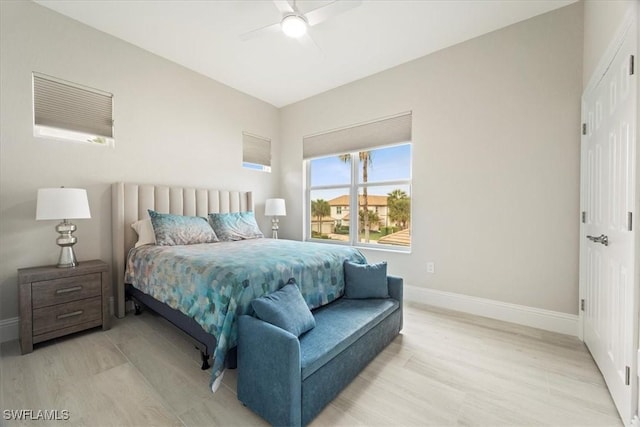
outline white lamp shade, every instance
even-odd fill
[[[267,199],[265,203],[265,216],[286,216],[286,208],[284,199],[277,198],[275,199]]]
[[[86,189],[68,188],[44,188],[38,190],[37,199],[36,220],[84,219],[91,218]]]

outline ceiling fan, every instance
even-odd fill
[[[327,5],[312,10],[303,14],[299,10],[296,4],[296,0],[293,0],[293,5],[286,0],[273,0],[274,4],[282,14],[282,18],[280,22],[239,35],[241,40],[245,41],[266,35],[272,33],[281,32],[289,37],[298,39],[304,43],[312,42],[315,44],[307,32],[308,28],[314,26],[346,11],[359,6],[363,2],[360,0],[336,0]]]

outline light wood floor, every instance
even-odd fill
[[[406,306],[404,332],[360,374],[314,421],[312,425],[379,425],[590,426],[622,426],[600,374],[584,345],[576,338],[434,308]],[[199,370],[199,354],[184,336],[162,319],[146,311],[142,316],[131,316],[115,321],[111,331],[94,330],[40,345],[30,355],[20,356],[18,341],[3,343],[0,354],[0,409],[68,409],[71,420],[48,423],[52,425],[123,426],[169,425],[190,426],[265,425],[264,421],[240,404],[236,397],[236,371],[227,370],[223,385],[214,396],[208,391],[209,371]],[[35,421],[29,425],[45,426],[47,422]],[[21,425],[0,419],[0,424]]]

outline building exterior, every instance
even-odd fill
[[[312,232],[318,232],[321,234],[327,234],[334,233],[336,227],[349,226],[350,216],[349,195],[342,195],[328,201],[331,209],[330,215],[319,220],[316,218],[311,218],[311,228]],[[389,218],[389,211],[387,203],[388,196],[372,195],[368,195],[368,211],[377,213],[378,221],[370,224],[370,231],[378,231],[382,227],[395,225]],[[364,204],[364,195],[359,195],[359,205],[361,208]]]
[[[372,223],[370,228],[372,231],[376,231],[383,227],[392,225],[388,217],[387,196],[373,195],[368,195],[368,199],[367,202],[369,211],[374,212],[378,215],[378,222]],[[349,195],[342,195],[329,201],[331,208],[331,212],[330,216],[335,219],[337,227],[343,225],[348,226],[350,220],[349,199]],[[359,194],[359,205],[361,208],[364,204],[364,196]]]

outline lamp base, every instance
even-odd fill
[[[61,247],[59,258],[57,266],[59,268],[63,268],[76,267],[78,264],[75,254],[72,247],[68,246],[69,247]]]
[[[273,216],[272,219],[272,238],[274,239],[278,239],[279,219],[275,216]]]
[[[57,268],[66,268],[78,266],[78,263],[72,246],[77,242],[77,238],[71,234],[78,228],[76,226],[65,219],[65,220],[56,226],[56,230],[60,235],[55,242],[61,247]]]

